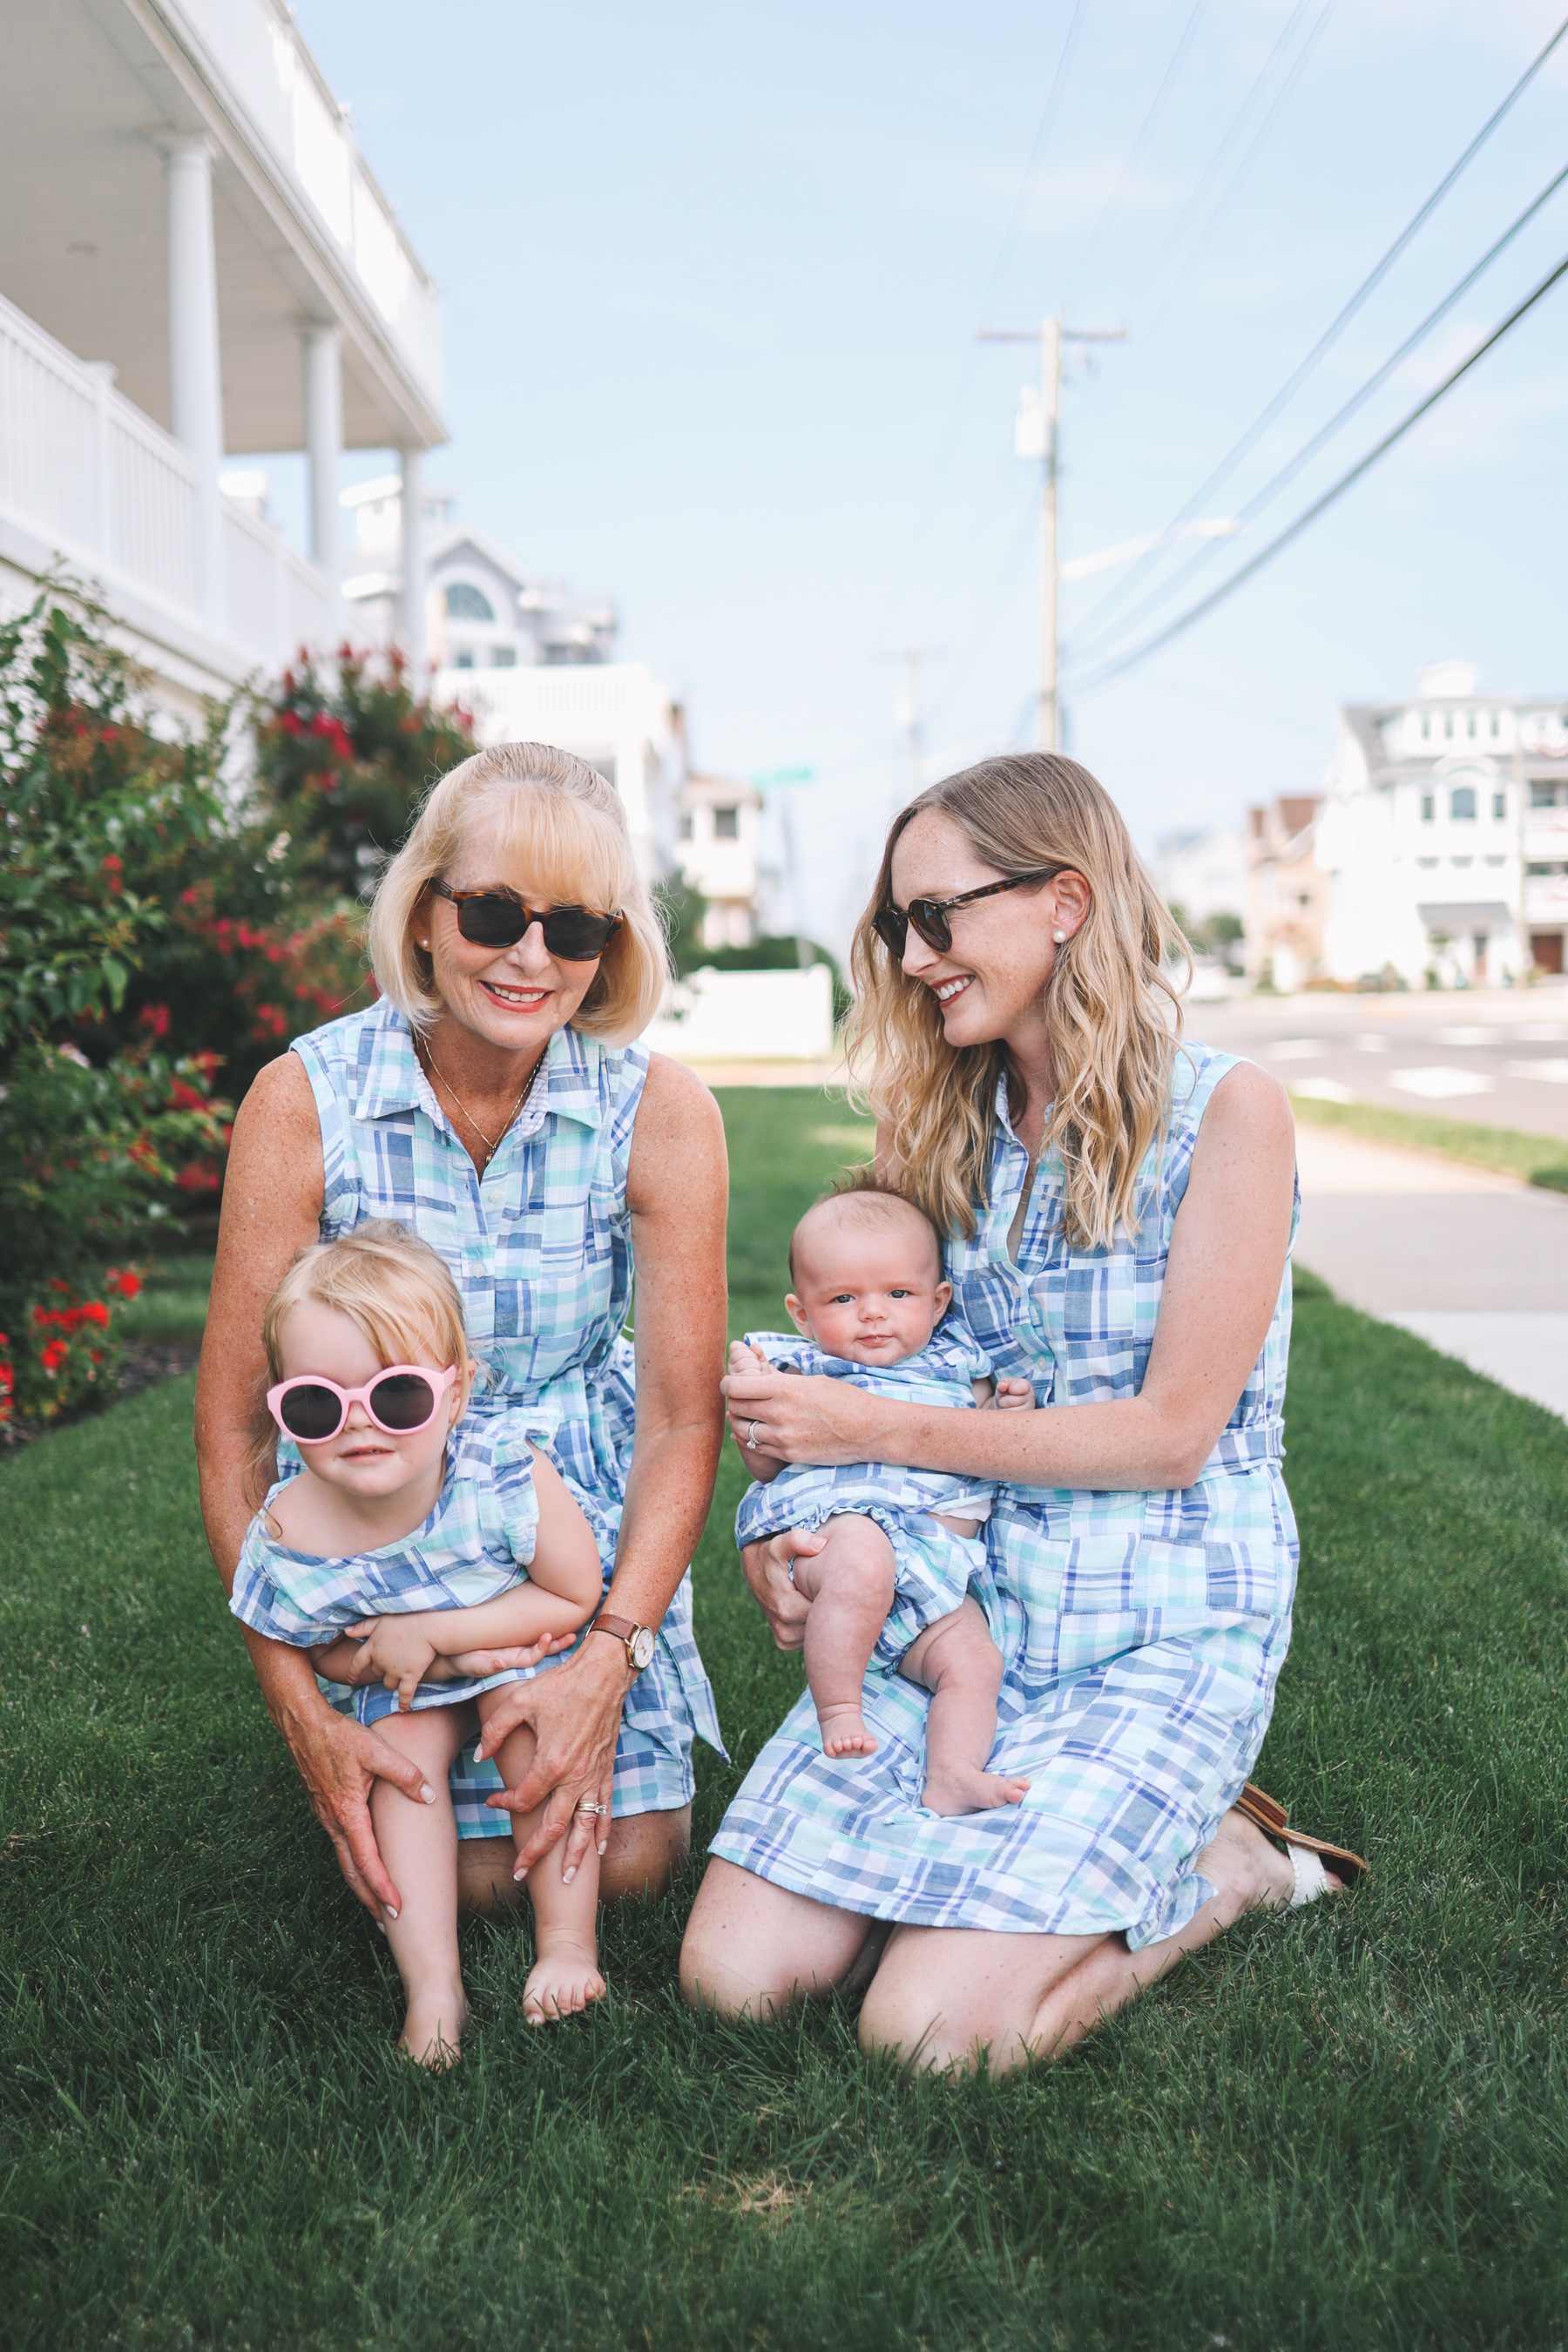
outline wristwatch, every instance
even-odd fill
[[[635,1675],[643,1671],[652,1660],[655,1645],[654,1631],[616,1615],[602,1612],[588,1629],[592,1632],[602,1632],[623,1643],[628,1666]]]

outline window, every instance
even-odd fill
[[[1435,796],[1429,793],[1421,794],[1420,812],[1421,819],[1423,823],[1433,822],[1435,815]]]
[[[1472,711],[1468,716],[1468,734],[1470,739],[1475,739],[1478,730],[1478,724],[1477,714]]]
[[[458,669],[472,670],[476,666],[474,650],[470,646],[456,648],[453,659],[453,666]]]
[[[1507,815],[1507,793],[1500,790],[1492,794],[1492,814],[1494,821],[1503,821]]]
[[[492,624],[496,616],[489,598],[476,586],[467,582],[454,582],[446,588],[444,599],[447,616],[450,619],[464,620]]]
[[[1452,740],[1454,733],[1454,715],[1450,712],[1445,715],[1444,730],[1445,739]]]
[[[1464,785],[1453,787],[1449,796],[1449,815],[1453,821],[1474,821],[1477,816],[1477,794],[1474,787]]]
[[[1440,861],[1436,856],[1419,856],[1415,862],[1418,867],[1426,869],[1436,868]]]
[[[1430,719],[1428,715],[1423,714],[1421,721],[1421,736],[1423,740],[1430,740]]]
[[[1496,710],[1490,714],[1489,726],[1489,733],[1494,740],[1499,738],[1500,734],[1500,716]]]
[[[739,840],[739,806],[714,806],[713,813],[713,833],[716,839]]]
[[[517,666],[517,648],[513,646],[501,644],[492,646],[490,654],[491,667],[499,668],[509,668]]]
[[[1535,781],[1531,783],[1531,806],[1537,809],[1553,807],[1555,800],[1555,785],[1551,782]]]
[[[679,838],[684,841],[691,841],[694,837],[694,824],[692,812],[689,809],[680,813],[679,822]]]

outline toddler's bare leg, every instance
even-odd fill
[[[599,1969],[595,1934],[600,1859],[593,1843],[569,1885],[562,1881],[566,1842],[563,1837],[530,1868],[526,1883],[535,1921],[536,1960],[525,1984],[522,2005],[527,2022],[536,2027],[579,2011],[605,1994],[606,1987]],[[516,1788],[531,1764],[536,1742],[532,1728],[521,1725],[503,1743],[496,1757],[507,1788]],[[545,1810],[542,1804],[529,1814],[511,1816],[514,1844],[520,1850],[537,1827]],[[485,1693],[478,1700],[482,1717],[492,1694]]]
[[[927,1776],[921,1801],[927,1809],[945,1815],[976,1811],[1021,1801],[1030,1784],[1027,1780],[994,1774],[984,1769],[995,1736],[1003,1663],[978,1603],[967,1595],[959,1609],[928,1627],[900,1661],[900,1672],[933,1693],[927,1722]]]
[[[447,1781],[448,1769],[473,1715],[460,1705],[391,1714],[375,1724],[377,1736],[419,1764],[427,1785],[437,1792],[434,1805],[410,1800],[384,1779],[374,1781],[370,1799],[373,1824],[380,1853],[403,1901],[399,1916],[385,1915],[384,1924],[408,2002],[399,2047],[432,2067],[448,2064],[456,2058],[468,2012],[460,1973],[457,1932],[457,1832]]]
[[[825,1522],[826,1549],[814,1557],[796,1559],[795,1586],[811,1603],[805,1636],[805,1661],[826,1755],[871,1755],[879,1744],[865,1725],[861,1709],[863,1684],[869,1659],[895,1595],[895,1560],[890,1540],[873,1519],[846,1514]]]

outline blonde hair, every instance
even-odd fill
[[[799,1219],[792,1235],[787,1256],[792,1286],[798,1282],[796,1255],[807,1228],[817,1219],[869,1228],[892,1223],[894,1211],[914,1217],[924,1228],[935,1256],[940,1279],[943,1269],[943,1240],[928,1210],[910,1194],[881,1181],[872,1168],[858,1168],[842,1178]]]
[[[1001,1041],[955,1048],[945,1041],[941,1009],[928,986],[908,976],[872,928],[875,913],[891,901],[892,853],[915,816],[937,812],[959,824],[980,858],[1005,876],[1049,866],[1075,870],[1089,885],[1091,905],[1079,928],[1058,948],[1044,1000],[1055,1083],[1042,1149],[1059,1151],[1065,1171],[1061,1223],[1070,1246],[1108,1248],[1119,1223],[1135,1231],[1138,1169],[1166,1118],[1181,1014],[1179,993],[1163,966],[1167,943],[1185,945],[1104,787],[1079,763],[1055,753],[992,758],[944,780],[916,797],[893,821],[871,899],[857,929],[850,960],[857,994],[848,1057],[858,1097],[887,1127],[903,1186],[942,1230],[972,1237],[976,1229],[975,1202],[987,1203],[997,1088],[1009,1059]]]
[[[395,1219],[374,1219],[334,1240],[308,1246],[296,1256],[263,1310],[262,1338],[270,1385],[284,1379],[281,1339],[288,1316],[307,1301],[323,1305],[349,1318],[367,1339],[383,1365],[420,1361],[422,1349],[436,1355],[434,1369],[459,1366],[459,1395],[467,1402],[468,1349],[461,1299],[450,1270],[434,1248]],[[276,1425],[263,1409],[246,1465],[250,1477],[268,1459],[277,1442]]]
[[[500,819],[499,862],[526,874],[528,887],[540,898],[623,916],[571,1025],[612,1045],[638,1036],[657,1011],[669,973],[666,939],[636,863],[622,804],[612,785],[585,761],[564,751],[538,743],[507,742],[476,753],[436,782],[409,834],[380,880],[367,921],[370,955],[378,987],[420,1033],[430,1027],[441,1011],[429,954],[415,943],[412,924],[416,905],[433,879],[443,878],[479,818]]]

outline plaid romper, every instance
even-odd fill
[[[265,1513],[292,1476],[279,1477],[247,1533],[230,1602],[232,1613],[256,1631],[293,1646],[314,1647],[363,1617],[468,1608],[494,1599],[527,1580],[539,1519],[530,1437],[542,1447],[554,1432],[554,1415],[517,1411],[477,1416],[467,1412],[452,1433],[441,1493],[423,1526],[394,1543],[352,1557],[325,1557],[299,1552],[268,1531]],[[416,1709],[458,1703],[522,1675],[513,1668],[486,1677],[419,1684],[411,1705]],[[396,1710],[396,1693],[378,1685],[354,1689],[353,1711],[361,1723],[372,1723]]]
[[[989,1516],[995,1490],[990,1483],[879,1464],[833,1466],[787,1465],[769,1483],[754,1482],[742,1498],[735,1522],[738,1547],[791,1528],[813,1533],[833,1516],[868,1516],[889,1536],[895,1558],[895,1599],[873,1653],[872,1663],[893,1671],[921,1632],[962,1605],[972,1579],[985,1583],[984,1540],[959,1537],[931,1515],[938,1512],[983,1522]],[[958,1322],[949,1317],[920,1352],[884,1368],[831,1357],[797,1335],[754,1331],[744,1338],[777,1367],[843,1380],[868,1392],[910,1402],[974,1410],[972,1381],[990,1373],[990,1360]]]
[[[634,1438],[634,1351],[622,1331],[631,1303],[633,1271],[626,1185],[629,1150],[649,1055],[642,1045],[610,1049],[568,1025],[552,1035],[533,1093],[480,1176],[436,1100],[416,1058],[406,1017],[384,1000],[294,1042],[312,1086],[321,1132],[325,1181],[321,1237],[330,1240],[376,1216],[400,1219],[440,1253],[458,1284],[472,1354],[487,1368],[468,1413],[544,1407],[558,1417],[549,1451],[593,1528],[609,1584]],[[658,1631],[653,1662],[634,1682],[624,1706],[615,1765],[615,1814],[678,1810],[693,1796],[692,1740],[699,1736],[723,1753],[710,1684],[693,1640],[689,1571],[685,1574]],[[452,1768],[450,1787],[462,1835],[510,1835],[510,1817],[483,1802],[504,1785],[493,1760],[477,1765],[466,1746]],[[345,1708],[353,1695],[338,1685],[330,1695]]]
[[[881,1745],[871,1759],[825,1759],[808,1694],[756,1759],[712,1843],[713,1853],[799,1894],[872,1917],[933,1926],[1074,1934],[1123,1931],[1134,1950],[1179,1931],[1212,1893],[1194,1864],[1247,1776],[1262,1743],[1289,1635],[1299,1545],[1280,1465],[1291,1290],[1288,1265],[1265,1345],[1228,1424],[1191,1488],[1150,1494],[1002,1486],[987,1526],[988,1582],[977,1590],[1006,1665],[990,1769],[1031,1780],[1022,1806],[945,1818],[921,1809],[926,1693],[895,1675],[868,1675],[864,1714]],[[999,1089],[990,1186],[973,1240],[950,1239],[947,1265],[958,1307],[998,1373],[1033,1378],[1042,1406],[1130,1399],[1139,1393],[1158,1317],[1165,1262],[1205,1107],[1236,1058],[1189,1045],[1176,1053],[1169,1120],[1139,1170],[1138,1230],[1097,1251],[1068,1246],[1061,1231],[1059,1157],[1041,1159],[1015,1265],[1006,1241],[1028,1165]]]

